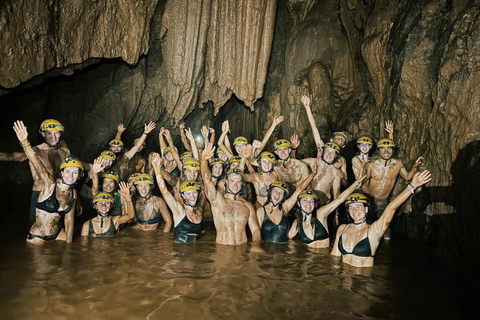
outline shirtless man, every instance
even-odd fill
[[[59,139],[64,131],[63,125],[58,121],[54,119],[47,119],[41,123],[39,131],[45,142],[33,147],[33,149],[39,157],[42,164],[50,175],[55,179],[60,177],[57,169],[65,158],[69,155],[69,149],[66,147],[64,142]],[[29,229],[35,223],[36,213],[36,206],[40,192],[42,189],[42,181],[36,172],[31,162],[29,164],[34,183],[33,184],[30,207],[28,219]],[[0,153],[0,161],[11,161],[22,162],[28,159],[25,152],[15,152],[13,153]]]
[[[261,237],[253,205],[249,203],[237,194],[242,190],[243,180],[243,172],[238,169],[231,169],[227,174],[226,187],[226,191],[225,195],[218,191],[212,181],[208,160],[213,157],[214,151],[214,147],[209,143],[207,143],[202,155],[201,165],[201,169],[203,180],[205,184],[205,193],[211,205],[214,224],[217,232],[216,239],[216,244],[229,245],[240,245],[247,242],[246,226],[247,222],[252,234],[252,242],[255,247],[260,246]]]
[[[310,107],[310,98],[304,94],[301,98],[301,100],[304,105],[311,127],[315,143],[317,147],[317,158],[321,158],[324,150],[323,146],[326,144],[322,140]],[[342,185],[347,186],[348,184],[346,165],[346,159],[339,155],[333,165],[337,168],[341,170],[342,175],[341,180]],[[330,142],[334,143],[340,147],[340,149],[344,148],[347,142],[347,133],[339,131],[341,132],[334,132],[330,140]],[[305,159],[301,160],[306,163],[311,167],[313,163],[314,159],[310,157],[309,159]]]
[[[391,139],[386,138],[378,141],[377,143],[377,147],[379,154],[375,156],[368,162],[364,166],[364,171],[366,178],[362,188],[364,192],[365,192],[374,198],[373,212],[374,220],[379,218],[389,203],[389,198],[399,174],[407,181],[411,180],[418,168],[424,158],[420,156],[416,161],[411,170],[407,172],[402,161],[398,159],[393,158],[393,152],[396,145]]]
[[[147,174],[139,174],[134,183],[136,187],[138,197],[135,206],[135,216],[138,224],[137,228],[145,231],[156,230],[160,221],[160,214],[163,218],[165,224],[163,232],[169,232],[172,225],[172,219],[168,209],[163,199],[152,195],[152,190],[154,183],[153,178]]]
[[[128,163],[135,155],[142,146],[148,134],[155,129],[155,125],[154,121],[144,125],[144,132],[138,140],[134,147],[122,154],[122,152],[124,145],[122,141],[118,139],[111,140],[109,144],[109,149],[116,154],[116,162],[112,168],[119,176],[121,181],[126,181],[128,177]],[[122,130],[124,124],[119,124],[117,131],[119,132]],[[118,133],[117,134],[117,138],[118,138]]]
[[[245,175],[245,181],[252,183],[254,187],[256,194],[256,198],[255,209],[259,208],[264,205],[267,200],[269,187],[273,182],[278,180],[278,174],[273,170],[276,160],[275,156],[270,152],[266,151],[261,153],[258,160],[259,166],[259,172],[255,172],[251,164],[247,160],[246,163],[247,167],[250,173]]]
[[[279,179],[294,185],[296,188],[303,181],[307,178],[309,174],[309,170],[307,164],[299,160],[290,158],[290,154],[292,149],[291,143],[285,139],[281,139],[274,142],[275,153],[279,158],[275,165],[274,169],[277,174]]]

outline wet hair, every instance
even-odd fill
[[[301,199],[300,198],[297,202],[297,207],[298,207],[295,212],[295,214],[297,222],[297,227],[299,227],[298,223],[303,223],[303,210],[301,207],[300,201]],[[310,221],[312,228],[314,227],[317,216],[317,208],[319,203],[318,199],[315,199],[315,202],[314,207],[311,214],[311,219]]]

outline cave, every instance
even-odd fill
[[[385,136],[385,121],[393,120],[398,155],[409,169],[420,155],[426,159],[420,168],[432,171],[432,181],[407,201],[397,213],[392,224],[393,239],[374,273],[393,280],[386,285],[403,287],[404,293],[396,295],[376,283],[368,289],[368,275],[343,275],[347,271],[315,270],[315,260],[305,250],[301,257],[309,261],[294,275],[302,278],[303,286],[294,286],[300,293],[315,295],[317,288],[307,281],[328,271],[350,282],[349,292],[379,290],[368,295],[352,295],[344,307],[335,305],[328,311],[329,301],[341,295],[341,291],[325,291],[333,297],[306,298],[292,309],[283,309],[275,296],[288,300],[281,291],[289,288],[283,284],[267,294],[268,313],[260,314],[263,289],[247,281],[247,289],[233,288],[247,295],[228,301],[218,297],[227,292],[207,289],[198,297],[191,293],[203,286],[202,282],[189,285],[179,276],[162,291],[161,298],[142,296],[126,286],[151,285],[115,272],[115,280],[102,275],[102,287],[79,286],[75,300],[94,296],[100,306],[109,282],[121,281],[113,309],[107,312],[93,302],[73,303],[60,288],[41,289],[28,293],[38,296],[30,308],[20,289],[11,291],[12,279],[20,269],[31,275],[20,278],[26,288],[33,281],[46,283],[64,268],[75,268],[75,260],[61,244],[49,249],[31,249],[24,243],[27,205],[32,179],[27,163],[0,161],[1,202],[4,209],[0,215],[2,266],[0,270],[0,305],[8,318],[181,318],[196,316],[200,318],[357,318],[365,315],[375,318],[429,318],[469,316],[474,302],[468,292],[479,285],[480,249],[480,213],[475,204],[480,180],[480,95],[475,88],[480,65],[480,7],[477,1],[361,0],[178,0],[98,1],[4,0],[0,5],[0,133],[0,152],[21,152],[11,125],[18,119],[25,121],[33,145],[43,142],[37,130],[44,119],[57,118],[66,128],[63,136],[73,155],[90,164],[115,135],[118,123],[124,123],[127,129],[122,139],[128,147],[143,131],[144,122],[155,121],[156,129],[146,140],[148,151],[159,150],[158,131],[162,126],[174,133],[175,145],[181,146],[178,127],[183,122],[197,134],[203,125],[214,128],[219,136],[223,120],[230,120],[231,137],[244,136],[250,141],[262,138],[276,115],[286,118],[274,132],[266,148],[273,148],[273,141],[297,134],[302,142],[297,152],[298,159],[314,156],[316,148],[300,97],[304,94],[312,96],[312,109],[322,138],[327,142],[334,131],[348,131],[349,141],[342,152],[349,166],[356,151],[355,139],[364,134],[376,140]],[[433,273],[425,280],[422,273],[394,280],[399,268],[415,268],[414,258]],[[232,253],[216,249],[213,260],[222,262],[226,276],[235,277]],[[182,304],[179,295],[203,301],[201,316]],[[186,255],[200,253],[170,245],[171,258],[190,263]],[[450,279],[437,288],[447,291],[419,302],[422,294],[430,295],[436,279]],[[63,277],[97,279],[87,268]],[[407,182],[398,178],[392,198],[406,188]],[[409,298],[407,284],[414,290],[417,281],[425,283],[418,293]],[[49,293],[61,303],[56,307],[47,302]],[[105,244],[95,244],[84,248],[101,251]],[[29,263],[42,265],[19,266],[25,254]],[[273,263],[283,266],[289,265],[274,255]],[[325,310],[308,309],[308,305],[319,303]],[[116,260],[110,259],[104,267],[116,268]],[[233,304],[225,313],[218,304]],[[165,277],[172,280],[176,274],[167,272]],[[70,286],[82,281],[67,279]],[[148,261],[151,257],[143,255],[137,259]],[[132,308],[121,305],[136,301]],[[215,305],[206,310],[210,298]],[[349,170],[349,184],[355,180]],[[124,267],[124,255],[117,264]],[[145,239],[150,247],[155,239]],[[214,271],[204,270],[208,278]]]

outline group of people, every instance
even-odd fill
[[[55,239],[72,242],[74,231],[75,210],[79,210],[78,194],[91,198],[97,215],[84,223],[81,229],[81,236],[99,237],[115,235],[121,226],[128,223],[141,230],[150,231],[163,226],[163,232],[169,232],[174,227],[174,241],[184,243],[195,241],[204,232],[204,223],[212,219],[216,230],[216,243],[223,245],[240,245],[248,242],[247,229],[251,231],[252,251],[262,251],[261,243],[285,243],[297,236],[301,242],[312,248],[330,248],[328,216],[334,212],[337,230],[331,254],[342,258],[343,263],[358,267],[373,267],[375,253],[397,209],[420,187],[431,180],[430,171],[416,172],[424,158],[418,158],[411,170],[407,171],[402,161],[394,158],[393,125],[389,120],[385,127],[390,137],[377,140],[376,147],[378,154],[371,156],[373,140],[365,135],[357,139],[358,153],[351,161],[355,182],[348,187],[347,162],[340,154],[348,141],[347,132],[335,132],[327,143],[322,140],[310,108],[310,99],[304,95],[302,99],[318,152],[314,158],[296,159],[300,141],[297,136],[276,140],[271,151],[264,150],[277,125],[283,121],[283,117],[276,117],[262,141],[256,140],[251,143],[243,136],[234,138],[233,149],[228,136],[230,129],[228,121],[223,122],[221,135],[215,145],[215,130],[205,126],[201,128],[202,139],[196,139],[190,129],[180,126],[182,144],[186,151],[180,154],[174,144],[169,130],[161,128],[159,132],[160,153],[151,152],[145,160],[140,153],[144,148],[146,136],[156,128],[153,122],[145,124],[144,131],[130,150],[125,150],[121,138],[125,128],[122,124],[118,125],[116,138],[110,141],[108,150],[103,151],[91,164],[70,157],[70,152],[61,138],[64,128],[58,120],[47,119],[41,124],[40,131],[46,142],[34,147],[29,143],[27,129],[21,120],[14,123],[14,129],[24,153],[0,153],[0,161],[29,161],[34,181],[29,218],[30,228],[27,241],[36,244]],[[409,182],[408,187],[390,202],[389,198],[399,174]],[[339,225],[338,208],[344,202],[348,223]],[[158,196],[152,194],[156,184],[160,192]]]

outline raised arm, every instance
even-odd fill
[[[246,204],[249,210],[250,215],[249,213],[248,225],[250,230],[252,234],[252,243],[255,247],[259,247],[261,243],[261,234],[257,219],[255,210],[252,204],[248,202],[245,201]]]
[[[159,133],[159,139],[160,151],[161,157],[164,157],[164,151],[166,147],[166,144],[164,140],[163,136],[165,132],[165,128],[163,127],[161,127]]]
[[[290,154],[290,158],[295,159],[296,159],[296,151],[300,144],[300,139],[299,139],[297,134],[295,134],[290,137],[291,146],[292,146]]]
[[[21,145],[24,149],[24,151],[27,157],[32,164],[34,168],[36,173],[40,178],[44,185],[45,186],[49,186],[55,182],[51,174],[47,170],[44,165],[41,161],[38,155],[33,149],[28,139],[28,133],[27,128],[21,120],[15,122],[13,128]]]
[[[210,202],[214,202],[217,197],[217,191],[214,183],[213,183],[208,161],[213,157],[214,151],[214,146],[208,142],[205,146],[205,148],[202,154],[201,165],[201,172],[204,185],[205,189],[205,194],[207,198]]]
[[[233,154],[231,151],[231,149],[227,148],[224,143],[226,139],[227,134],[229,130],[229,124],[228,120],[227,120],[222,123],[222,133],[219,139],[218,144],[219,147],[227,156],[229,160],[233,155]]]
[[[378,238],[382,237],[389,225],[396,211],[415,191],[418,187],[422,186],[427,183],[431,180],[431,173],[427,170],[415,174],[411,182],[404,191],[399,194],[395,199],[390,202],[379,219],[372,224],[371,228]]]
[[[416,161],[412,168],[409,172],[407,172],[403,164],[399,172],[402,177],[403,178],[408,181],[411,180],[417,171],[418,167],[422,162],[424,159],[423,157],[419,157]]]
[[[294,193],[284,202],[282,206],[285,210],[287,212],[289,212],[295,205],[297,201],[297,199],[299,195],[311,182],[313,178],[316,174],[317,172],[317,168],[316,163],[312,169],[312,173],[303,181],[300,184],[296,189]]]
[[[301,96],[301,100],[304,105],[307,115],[313,134],[313,136],[319,153],[324,144],[323,140],[322,140],[316,124],[315,120],[311,111],[310,103],[311,101],[309,97],[305,95]]]
[[[123,123],[121,123],[117,125],[117,133],[115,139],[120,140],[121,140],[123,132],[125,131],[125,127]]]
[[[339,205],[343,203],[352,192],[360,187],[362,182],[365,178],[366,176],[363,175],[353,183],[337,197],[334,200],[327,204],[321,207],[318,211],[318,217],[328,215],[336,209]]]
[[[95,197],[99,192],[99,179],[98,174],[104,170],[105,166],[105,159],[101,157],[97,157],[94,161],[93,165],[90,172],[91,172],[92,184],[92,197]]]
[[[189,141],[191,147],[192,153],[195,159],[199,160],[199,154],[198,150],[196,146],[195,139],[192,133],[191,128],[187,129],[189,130],[185,130],[185,134],[187,138]]]
[[[122,181],[119,184],[119,193],[121,194],[122,204],[122,205],[127,207],[123,211],[123,215],[119,217],[117,221],[115,222],[115,226],[118,231],[119,226],[126,223],[133,219],[135,214],[133,205],[129,189],[128,184]]]
[[[167,140],[168,143],[173,157],[180,171],[181,169],[182,171],[183,165],[180,159],[178,152],[173,143],[170,132],[168,129],[165,129],[164,131],[164,135]]]
[[[280,124],[284,119],[283,115],[278,117],[274,117],[273,121],[270,127],[266,133],[262,141],[258,146],[254,146],[254,148],[252,154],[254,158],[257,158],[258,156],[264,148],[272,134],[278,124]]]
[[[192,151],[189,143],[186,136],[185,135],[185,123],[181,123],[183,124],[180,124],[179,129],[180,134],[182,143],[183,143],[184,147],[187,151]]]
[[[145,141],[146,138],[149,133],[155,129],[155,123],[153,122],[149,122],[149,123],[144,125],[144,132],[141,136],[137,142],[129,151],[125,153],[125,155],[129,160],[133,158],[133,157],[137,152]]]
[[[152,158],[152,165],[153,165],[158,186],[163,197],[168,206],[172,212],[174,219],[175,223],[181,220],[185,214],[183,207],[173,196],[168,189],[161,173],[163,163],[163,160],[158,153],[155,153]]]
[[[11,153],[0,153],[0,161],[9,161],[22,162],[28,159],[25,153],[26,152],[15,152]]]
[[[78,199],[77,191],[73,189],[73,194],[74,200],[70,209],[64,218],[65,229],[66,241],[67,243],[71,243],[73,239],[74,227],[75,210],[77,201]]]
[[[210,142],[213,146],[215,142],[215,131],[214,129],[209,127],[208,129],[210,134]]]
[[[385,122],[385,130],[389,135],[389,139],[394,140],[394,128],[393,121],[391,120],[389,120]]]

